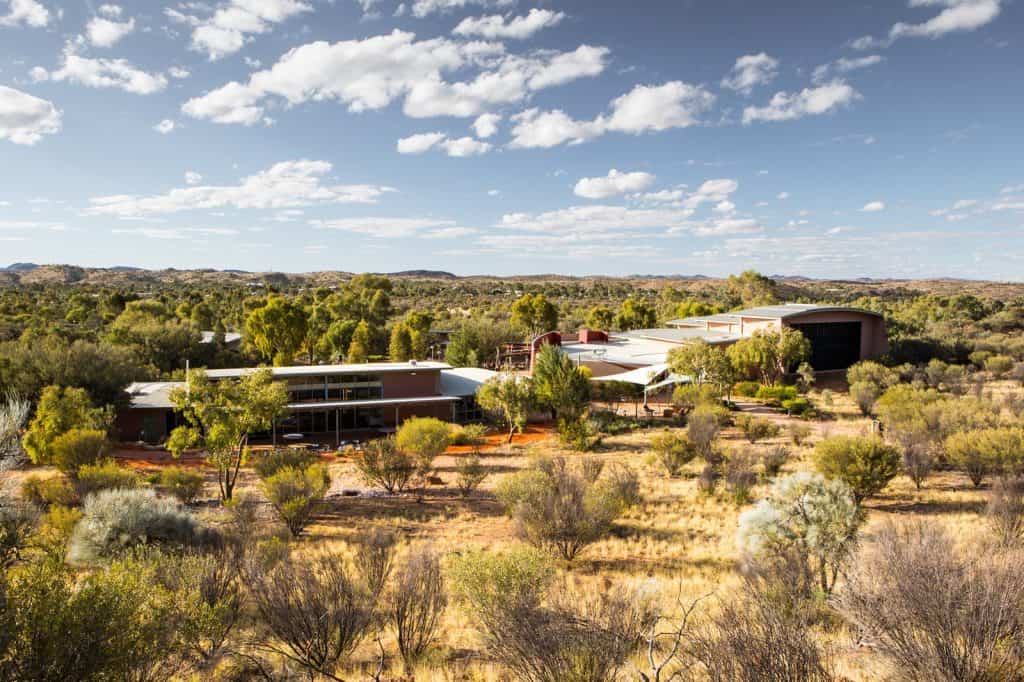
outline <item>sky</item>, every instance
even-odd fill
[[[722,275],[753,267],[764,273],[826,278],[943,276],[1020,281],[1024,278],[1024,7],[1020,0],[896,0],[889,2],[691,0],[614,2],[603,0],[316,0],[96,1],[0,0],[0,261],[83,265],[305,271],[447,270],[457,274]]]

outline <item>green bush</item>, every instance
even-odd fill
[[[201,470],[197,469],[189,469],[181,467],[167,467],[160,472],[157,484],[161,490],[173,496],[185,504],[190,504],[200,495],[203,489],[205,478]]]
[[[252,463],[254,469],[260,478],[265,479],[285,468],[293,468],[304,469],[319,461],[318,456],[312,451],[301,448],[277,448],[270,452],[253,456]]]
[[[652,437],[651,442],[652,453],[649,458],[649,462],[662,468],[669,477],[677,477],[681,472],[683,467],[695,458],[698,454],[698,449],[691,441],[687,435],[676,433],[667,430]]]
[[[280,470],[264,480],[261,485],[262,490],[281,519],[285,523],[293,537],[298,537],[317,509],[330,486],[330,478],[325,468],[317,463],[304,469],[288,467]]]
[[[107,459],[94,464],[82,466],[79,470],[77,478],[77,486],[79,493],[83,498],[92,493],[104,490],[138,488],[141,484],[141,477],[133,470],[121,467],[112,459]]]
[[[794,400],[797,396],[798,392],[796,386],[760,386],[755,395],[756,399],[763,400],[772,405],[778,405],[787,400]]]
[[[878,494],[900,472],[901,458],[899,451],[876,437],[834,436],[819,442],[815,448],[814,457],[816,468],[827,477],[840,480],[849,486],[857,502]]]
[[[489,613],[510,608],[526,608],[539,605],[545,592],[555,576],[555,571],[548,557],[536,549],[528,546],[518,545],[500,555],[477,550],[471,550],[455,557],[449,566],[448,575],[452,590],[457,599],[470,605],[475,612]]]
[[[877,384],[865,381],[861,381],[850,384],[849,389],[849,394],[851,398],[857,405],[861,413],[866,416],[870,415],[877,401],[884,389]]]
[[[809,416],[813,414],[814,410],[814,405],[806,398],[802,397],[798,397],[793,399],[789,399],[782,401],[781,406],[789,416]]]
[[[1014,367],[1014,358],[1004,355],[995,355],[985,360],[984,369],[991,373],[997,378],[1001,378]]]
[[[764,418],[755,417],[749,414],[740,414],[734,420],[737,426],[748,441],[752,443],[779,435],[781,428],[772,421]]]
[[[81,466],[94,464],[106,453],[108,446],[106,432],[98,429],[86,429],[74,428],[55,438],[50,445],[52,463],[59,469],[66,474],[74,476]]]
[[[402,493],[411,480],[416,470],[415,463],[410,455],[398,449],[395,438],[388,437],[373,440],[366,444],[363,450],[353,454],[353,461],[366,483],[379,486],[389,493]]]
[[[474,446],[482,443],[487,432],[487,427],[482,424],[467,424],[462,426],[452,425],[450,427],[449,440],[451,445],[460,446]]]
[[[762,385],[755,381],[742,381],[736,383],[733,388],[733,393],[738,396],[743,397],[755,397]]]
[[[42,507],[53,505],[71,506],[77,504],[79,500],[78,496],[74,488],[64,476],[45,478],[34,475],[25,478],[21,485],[21,495],[23,499],[36,505]]]
[[[201,526],[198,521],[175,500],[159,496],[150,489],[107,489],[95,493],[86,498],[82,518],[75,527],[70,540],[68,558],[74,563],[88,563],[140,545],[161,545],[178,546],[197,545],[212,539],[212,534]]]
[[[812,431],[810,427],[802,424],[791,424],[788,428],[792,443],[796,446],[801,446],[811,435]]]
[[[488,471],[481,462],[479,452],[475,451],[469,455],[461,458],[456,468],[457,473],[456,484],[461,496],[468,497],[475,491],[488,475]]]

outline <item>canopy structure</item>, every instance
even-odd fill
[[[666,362],[636,369],[617,374],[592,378],[591,381],[616,381],[639,385],[644,387],[644,405],[647,405],[647,397],[649,393],[669,385],[691,383],[692,379],[688,376],[669,372],[669,366]]]

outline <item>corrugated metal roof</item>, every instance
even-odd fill
[[[791,303],[777,305],[759,306],[731,312],[707,316],[698,316],[667,321],[668,325],[679,326],[702,325],[708,321],[717,322],[738,323],[740,318],[747,317],[766,319],[785,319],[789,317],[811,313],[846,312],[866,314],[876,316],[882,316],[878,313],[861,308],[813,304]]]
[[[287,409],[294,411],[310,411],[322,409],[353,408],[358,407],[382,407],[413,404],[419,404],[443,402],[454,402],[461,399],[457,396],[426,396],[422,397],[391,398],[320,402],[300,403],[287,404]]]
[[[481,385],[491,378],[500,373],[481,368],[465,367],[467,368],[454,368],[441,371],[440,390],[442,394],[447,396],[466,397],[475,395]]]
[[[276,378],[283,378],[299,376],[307,376],[349,374],[365,374],[407,372],[452,369],[447,363],[430,361],[415,361],[417,362],[343,364],[275,367],[271,367],[272,375]],[[255,372],[258,368],[233,368],[229,369],[206,370],[206,375],[212,378],[236,378]]]

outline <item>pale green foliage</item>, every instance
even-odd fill
[[[606,331],[610,330],[615,320],[615,313],[609,308],[605,306],[595,306],[587,312],[585,320],[586,327],[590,329]]]
[[[525,426],[530,408],[533,402],[532,382],[526,377],[510,373],[503,373],[486,381],[479,389],[476,399],[481,408],[495,415],[508,429],[508,442],[511,443],[514,435],[517,431],[521,432]]]
[[[478,549],[469,550],[453,558],[448,570],[452,592],[458,599],[470,605],[474,611],[487,613],[499,610],[534,607],[539,605],[555,574],[554,568],[548,556],[537,549],[526,545],[515,545],[502,554],[491,553]]]
[[[236,557],[226,550],[207,553],[186,553],[182,556],[166,555],[161,567],[162,583],[176,594],[179,635],[184,645],[204,662],[216,656],[242,616],[245,594]]]
[[[650,442],[652,451],[651,462],[662,468],[668,476],[673,477],[678,476],[681,472],[683,467],[695,458],[698,454],[698,450],[687,435],[666,430],[652,437]]]
[[[307,330],[307,322],[306,313],[300,305],[280,296],[271,296],[265,305],[256,309],[250,313],[245,322],[246,340],[256,348],[266,361],[271,361],[276,365],[285,365],[290,364],[294,356],[302,346]]]
[[[412,455],[414,462],[416,475],[422,480],[426,478],[433,469],[433,460],[445,451],[449,444],[449,427],[447,423],[432,417],[413,417],[403,422],[396,434],[396,446],[402,451]]]
[[[536,406],[550,410],[560,423],[577,421],[586,410],[590,399],[590,383],[585,373],[580,370],[568,355],[562,352],[560,348],[550,344],[545,344],[536,356],[532,376],[532,385]]]
[[[82,465],[95,464],[105,453],[108,447],[106,432],[98,429],[88,429],[74,428],[55,438],[50,446],[52,463],[64,473],[74,476]]]
[[[390,338],[388,355],[391,361],[396,362],[404,362],[414,358],[413,350],[412,337],[410,330],[403,322],[398,322],[393,326]]]
[[[387,614],[396,635],[398,648],[403,660],[407,674],[412,675],[414,665],[424,657],[435,638],[447,605],[444,575],[439,557],[431,549],[420,547],[410,553],[396,572],[394,588],[390,595]]]
[[[460,494],[464,497],[469,497],[488,476],[488,470],[482,463],[478,452],[474,452],[469,455],[461,458],[456,468],[457,477],[456,484]]]
[[[879,393],[899,382],[899,375],[897,371],[872,360],[864,360],[851,365],[847,370],[846,376],[848,384],[852,385],[856,383],[867,383],[878,387]]]
[[[212,381],[201,371],[193,372],[190,381],[190,390],[176,389],[170,394],[171,402],[183,415],[186,423],[173,430],[166,446],[177,457],[188,448],[203,448],[207,454],[207,462],[216,468],[221,500],[231,499],[241,466],[245,458],[249,433],[270,430],[274,420],[284,411],[288,398],[285,383],[274,381],[270,369],[259,369],[237,380]]]
[[[849,486],[838,480],[828,480],[820,475],[803,472],[776,479],[766,497],[740,516],[737,537],[738,546],[748,564],[756,570],[767,573],[789,571],[785,576],[795,588],[808,595],[818,590],[827,594],[833,587],[840,566],[853,548],[862,517]]]
[[[997,378],[1001,378],[1013,368],[1014,364],[1014,358],[1004,355],[995,355],[987,359],[984,364],[985,369]]]
[[[878,494],[899,473],[901,460],[899,451],[876,437],[862,437],[839,435],[820,441],[815,448],[814,457],[817,470],[825,476],[843,481],[849,486],[858,502]]]
[[[758,441],[778,436],[781,431],[781,427],[774,422],[768,419],[754,416],[746,413],[738,415],[735,419],[736,425],[747,439],[752,444]]]
[[[282,469],[289,467],[303,469],[319,461],[317,454],[309,450],[301,448],[277,448],[269,452],[254,453],[250,461],[259,478],[267,478]]]
[[[158,482],[160,489],[176,498],[184,504],[191,504],[202,492],[205,478],[201,470],[193,468],[173,467],[165,467],[160,472]]]
[[[45,478],[35,475],[30,475],[23,480],[20,489],[22,498],[26,501],[41,507],[53,505],[72,505],[78,503],[78,496],[74,488],[64,476],[57,476]]]
[[[403,492],[415,473],[416,466],[410,454],[399,449],[396,445],[395,438],[389,437],[375,439],[367,443],[362,450],[353,454],[353,462],[367,484],[377,485],[385,489],[388,493]]]
[[[511,322],[513,326],[521,330],[531,337],[557,329],[558,323],[558,309],[542,294],[524,294],[511,305]]]
[[[616,317],[616,326],[621,330],[625,331],[638,329],[653,328],[657,322],[657,316],[656,311],[652,305],[644,301],[629,297],[623,301]]]
[[[113,459],[106,459],[93,464],[83,465],[78,472],[76,484],[79,491],[83,497],[91,493],[103,490],[138,488],[141,484],[141,480],[138,474],[131,469],[120,467]]]
[[[173,546],[190,545],[203,542],[208,534],[193,516],[181,507],[177,501],[157,496],[151,489],[112,489],[98,492],[86,498],[81,519],[73,532],[69,545],[68,559],[77,563],[89,563],[139,545],[164,544]]]
[[[1004,427],[973,430],[954,433],[946,439],[944,444],[946,455],[952,464],[967,473],[975,486],[979,486],[987,475],[1003,476],[1020,474],[1024,469],[1024,429],[1017,427]]]
[[[877,384],[865,381],[859,381],[849,385],[849,397],[856,403],[861,413],[866,416],[870,415],[875,404],[884,389]]]
[[[719,394],[727,392],[734,382],[735,373],[725,351],[719,346],[710,344],[703,340],[697,340],[672,349],[668,355],[668,361],[672,372],[690,377],[693,383],[700,384],[708,383],[716,387]]]
[[[34,463],[47,465],[53,461],[53,443],[57,438],[73,429],[88,429],[107,430],[111,420],[111,411],[94,408],[86,391],[80,388],[52,386],[47,386],[43,390],[36,408],[36,412],[23,439],[24,448]]]
[[[765,385],[773,385],[779,382],[785,374],[808,358],[810,351],[810,343],[799,331],[791,328],[784,328],[780,331],[759,330],[749,337],[742,338],[728,348],[727,355],[733,366],[740,375],[750,378],[757,378]]]
[[[352,336],[348,348],[347,362],[352,363],[365,363],[369,361],[369,356],[371,351],[372,343],[371,333],[369,325],[366,320],[361,320],[352,333]]]
[[[320,505],[330,485],[330,478],[325,468],[317,463],[304,469],[289,467],[283,468],[262,481],[261,489],[278,515],[288,528],[293,537],[298,537]]]
[[[449,437],[450,444],[456,446],[474,446],[482,443],[487,432],[487,427],[482,424],[473,423],[460,426],[453,424],[449,425],[450,432]]]

